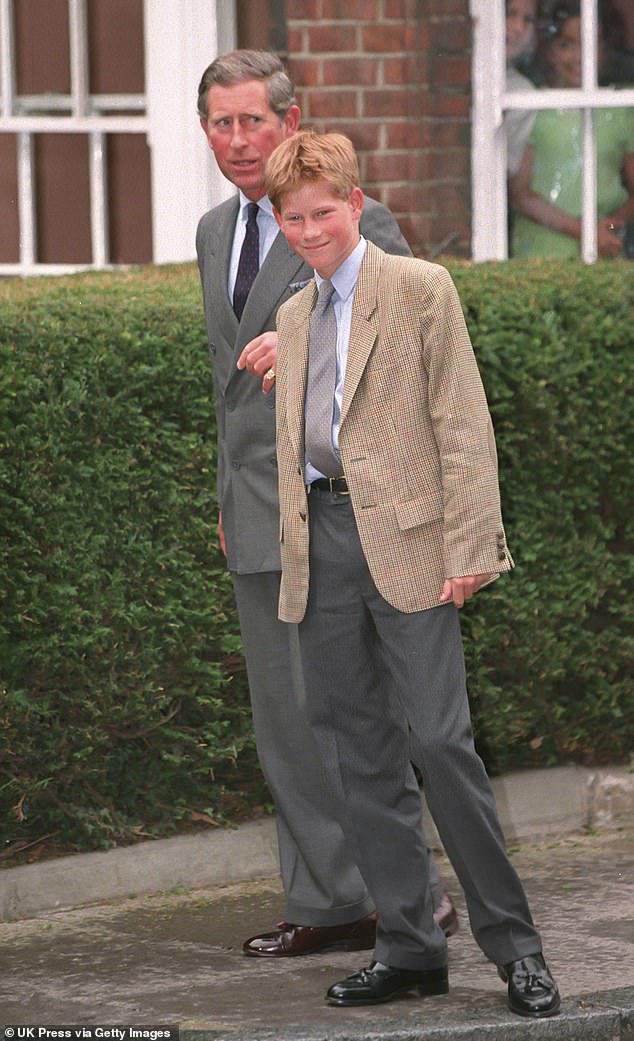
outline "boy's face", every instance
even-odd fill
[[[278,224],[291,248],[322,277],[329,279],[355,248],[359,240],[359,223],[363,209],[364,197],[360,188],[354,187],[347,200],[335,196],[325,181],[307,181],[294,190],[286,193],[282,199],[280,212],[274,211]]]

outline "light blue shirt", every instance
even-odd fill
[[[257,220],[259,235],[259,266],[261,267],[279,231],[273,212],[272,205],[268,197],[265,196],[258,201],[259,210]],[[240,208],[236,222],[228,275],[228,292],[230,300],[232,300],[239,262],[240,254],[246,233],[247,211],[250,201],[240,190],[239,194]]]
[[[339,432],[350,334],[353,300],[360,270],[367,247],[367,242],[362,236],[357,246],[335,272],[330,280],[335,289],[332,299],[337,325],[337,333],[336,354],[337,358],[335,396],[333,412],[332,439],[334,449],[338,456]],[[305,482],[308,484],[324,475],[315,469],[306,458],[305,473]],[[318,289],[324,280],[316,271],[315,278]]]

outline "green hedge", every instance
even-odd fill
[[[5,839],[53,833],[80,848],[95,848],[149,834],[166,834],[198,813],[222,820],[248,802],[267,798],[255,765],[244,676],[235,666],[240,644],[230,585],[216,542],[212,389],[197,273],[189,266],[0,284],[0,818]],[[517,570],[478,596],[463,614],[474,718],[479,747],[491,771],[568,762],[625,761],[633,746],[631,635],[632,523],[626,488],[634,432],[630,400],[634,336],[632,267],[619,261],[596,266],[514,263],[495,265],[450,265],[461,295],[496,423],[505,518]]]
[[[634,703],[631,665],[633,647],[631,463],[634,434],[632,399],[634,360],[634,268],[626,262],[584,265],[543,261],[480,266],[454,271],[489,398],[497,434],[504,516],[517,569],[492,587],[464,614],[473,708],[480,750],[492,771],[575,762],[588,765],[628,759],[634,749]]]

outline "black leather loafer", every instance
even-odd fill
[[[389,1001],[401,994],[414,992],[422,996],[440,995],[448,993],[448,970],[446,966],[429,970],[411,970],[395,968],[375,962],[369,968],[361,970],[330,987],[326,995],[326,1000],[330,1005],[347,1006],[377,1004]]]
[[[536,1018],[543,1018],[557,1014],[560,1007],[560,995],[556,984],[545,962],[542,953],[508,963],[498,970],[501,978],[508,983],[508,1006],[515,1014]]]

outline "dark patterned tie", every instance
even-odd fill
[[[309,335],[309,352],[305,410],[305,445],[307,458],[316,469],[329,478],[343,474],[341,464],[335,453],[332,442],[332,427],[335,396],[337,324],[333,305],[331,301],[334,288],[331,282],[324,280],[320,287],[317,301],[310,320]]]
[[[248,295],[259,269],[259,231],[257,223],[258,203],[250,202],[247,208],[247,218],[245,238],[242,245],[233,295],[233,306],[236,316],[240,319],[244,309]]]

